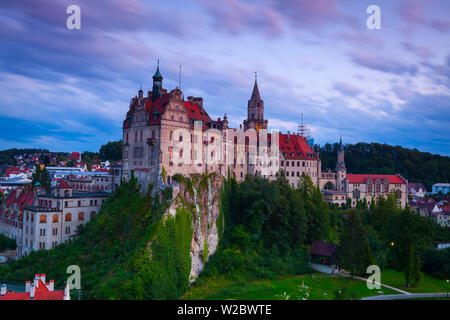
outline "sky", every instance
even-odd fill
[[[203,96],[206,109],[212,118],[222,117],[226,112],[231,126],[238,127],[247,115],[247,102],[251,95],[256,70],[260,92],[265,104],[265,116],[269,121],[269,129],[296,132],[302,115],[317,144],[336,143],[342,133],[344,143],[373,142],[390,144],[450,156],[450,0],[224,0],[160,1],[120,0],[30,0],[10,1],[0,0],[0,150],[10,148],[42,147],[55,151],[97,151],[103,143],[122,139],[122,126],[131,98],[135,96],[142,84],[144,92],[151,90],[153,76],[159,58],[164,88],[170,90],[179,85],[179,65],[182,65],[181,88],[185,96]],[[69,30],[66,25],[68,5],[79,5],[81,12],[81,29]],[[366,21],[369,16],[365,11],[369,5],[379,5],[381,12],[381,29],[368,30]]]

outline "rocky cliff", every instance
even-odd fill
[[[193,175],[188,178],[180,176],[174,176],[173,191],[173,200],[166,212],[164,216],[171,215],[175,217],[178,208],[186,208],[192,212],[192,219],[193,233],[190,252],[191,260],[191,269],[189,277],[189,283],[193,282],[202,270],[209,256],[215,253],[219,239],[219,230],[224,230],[218,224],[223,225],[223,221],[220,215],[219,205],[221,189],[223,178],[215,173],[209,173],[201,175]]]

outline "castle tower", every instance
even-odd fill
[[[162,86],[162,82],[163,78],[160,72],[159,67],[159,59],[158,62],[157,69],[153,77],[152,99],[152,101],[155,101],[161,94]]]
[[[254,129],[258,131],[261,129],[267,129],[268,121],[264,119],[264,102],[261,98],[257,82],[257,77],[255,73],[255,81],[251,97],[248,103],[248,115],[247,120],[244,120],[244,130],[250,129],[250,128]]]
[[[337,153],[336,176],[336,189],[339,191],[344,191],[344,180],[346,177],[346,169],[344,159],[344,149],[342,141],[342,137],[341,136],[340,141]]]

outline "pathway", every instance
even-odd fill
[[[403,294],[412,294],[408,292],[391,286],[377,282],[374,282],[374,283],[392,290]],[[348,278],[352,278],[351,274],[339,273],[340,276]],[[367,282],[367,279],[366,279],[362,277],[357,276],[353,276],[353,278],[361,280]]]

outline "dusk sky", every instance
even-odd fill
[[[182,65],[182,90],[185,96],[203,96],[206,109],[213,119],[227,114],[231,126],[238,127],[245,117],[256,70],[261,95],[265,102],[265,116],[269,121],[269,128],[296,132],[302,112],[317,144],[338,142],[341,132],[345,143],[368,142],[385,143],[450,156],[450,1],[446,0],[368,0],[237,0],[155,1],[121,0],[96,1],[88,0],[2,0],[0,7],[0,150],[10,148],[41,147],[56,151],[97,151],[103,143],[122,139],[122,125],[132,97],[136,95],[142,82],[144,93],[151,89],[153,76],[159,58],[164,88],[171,90],[178,85],[179,64]],[[76,3],[81,9],[81,30],[69,30],[66,26],[66,7]],[[366,9],[371,3],[381,7],[381,30],[368,30]]]

